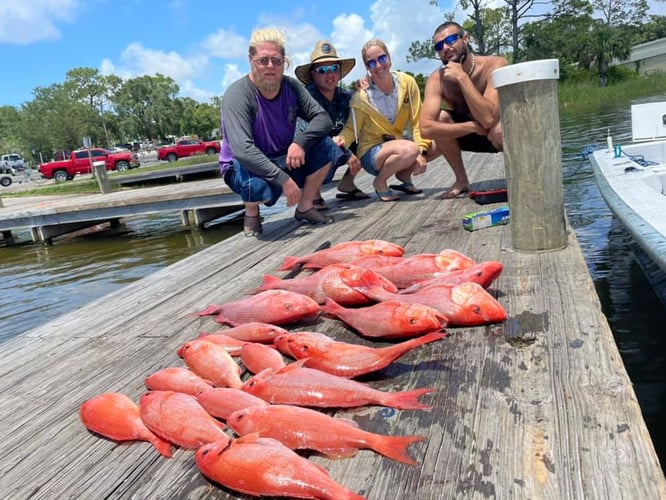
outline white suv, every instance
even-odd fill
[[[24,159],[20,155],[16,154],[5,154],[0,157],[0,172],[7,173],[14,175],[20,170],[24,170],[26,166]]]

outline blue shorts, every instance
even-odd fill
[[[240,195],[243,202],[249,202],[253,203],[262,202],[269,206],[274,205],[282,194],[282,187],[269,182],[264,178],[252,173],[243,167],[235,158],[232,164],[228,166],[224,174],[224,181],[234,192]],[[301,168],[291,169],[286,169],[286,155],[270,158],[278,167],[286,172],[296,183],[302,189],[306,178],[329,164],[335,165],[343,153],[341,149],[334,143],[330,137],[326,136],[305,153],[305,163]]]
[[[333,163],[323,183],[324,184],[331,183],[336,172],[338,167],[347,164],[347,163],[351,157],[352,153],[350,150],[345,148],[346,149],[341,149],[341,153],[337,161]]]
[[[374,146],[365,153],[360,160],[362,168],[371,175],[376,176],[380,173],[376,168],[376,157],[384,143],[381,143]]]

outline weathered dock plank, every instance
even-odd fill
[[[398,411],[373,406],[337,412],[353,419],[364,429],[383,434],[426,436],[409,449],[420,466],[406,466],[365,450],[353,458],[335,461],[314,456],[310,458],[329,470],[333,478],[370,499],[399,498],[666,498],[666,483],[634,394],[573,233],[569,228],[569,247],[557,252],[527,254],[512,251],[509,227],[496,227],[470,233],[462,229],[461,216],[481,208],[468,199],[441,201],[435,198],[451,181],[450,172],[440,159],[416,183],[426,188],[424,194],[395,203],[330,201],[337,223],[326,227],[297,226],[290,211],[268,219],[260,241],[238,235],[3,344],[0,356],[0,490],[9,498],[248,498],[211,484],[197,471],[191,450],[176,450],[172,459],[164,459],[147,443],[117,444],[88,433],[78,420],[78,405],[100,392],[120,391],[136,401],[145,390],[144,377],[165,366],[184,366],[174,352],[183,342],[196,337],[200,331],[220,328],[212,319],[187,316],[209,304],[237,300],[261,282],[263,273],[276,274],[285,255],[308,254],[322,242],[380,238],[404,245],[410,254],[454,248],[480,260],[500,260],[505,270],[491,289],[507,310],[510,318],[502,324],[473,328],[449,328],[450,337],[408,353],[386,369],[362,380],[383,391],[431,387],[437,391],[420,398],[434,407],[427,411]],[[501,155],[478,155],[467,158],[471,177],[488,186],[502,182]],[[291,328],[321,331],[350,342],[368,343],[334,319],[322,318],[318,323]],[[368,190],[370,179],[364,175],[358,180]]]

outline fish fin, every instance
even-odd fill
[[[332,299],[330,297],[326,297],[324,304],[320,306],[321,311],[331,315],[336,316],[345,309]]]
[[[258,287],[246,293],[249,295],[256,294],[263,291],[274,289],[280,289],[279,283],[283,280],[275,276],[269,275],[264,275],[262,284]]]
[[[417,442],[424,441],[425,436],[391,436],[375,435],[369,441],[371,448],[378,453],[394,460],[410,465],[419,465],[408,453],[408,448],[412,443]]]
[[[288,364],[284,367],[279,370],[280,373],[285,373],[285,372],[305,367],[306,363],[312,358],[306,357],[308,358],[302,358]]]
[[[163,439],[158,436],[154,436],[156,437],[150,441],[157,451],[163,456],[167,458],[171,458],[172,456],[171,443],[168,441]]]
[[[433,388],[427,388],[423,389],[419,389],[394,393],[390,393],[387,395],[386,402],[388,406],[398,409],[405,410],[431,409],[432,407],[419,402],[418,399],[421,395],[437,391]]]
[[[238,326],[238,323],[231,320],[227,318],[221,313],[219,313],[214,319],[214,321],[220,324],[225,324],[233,326]]]
[[[286,256],[284,259],[283,264],[279,271],[284,271],[292,269],[298,262],[300,258],[295,256]]]
[[[220,313],[222,308],[220,305],[218,305],[212,304],[200,311],[189,314],[188,316],[192,316],[196,317],[216,315]]]
[[[340,459],[351,458],[358,454],[359,448],[328,448],[326,449],[322,449],[316,450],[327,457],[331,459]]]

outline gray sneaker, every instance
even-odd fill
[[[294,216],[296,220],[310,224],[322,224],[320,225],[330,224],[334,222],[333,217],[324,215],[313,207],[303,212],[302,212],[297,209],[296,208]]]

